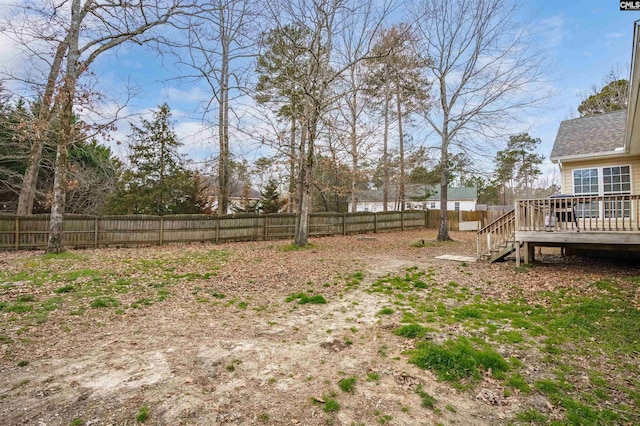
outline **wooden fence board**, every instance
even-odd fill
[[[285,213],[266,215],[248,214],[228,215],[219,217],[208,215],[176,215],[163,217],[146,215],[108,216],[99,217],[83,215],[65,215],[65,225],[64,244],[69,247],[134,246],[206,241],[214,242],[289,239],[294,238],[296,218],[294,214]],[[309,236],[373,233],[405,229],[438,228],[440,211],[428,211],[333,213],[315,213],[310,215]],[[0,250],[46,248],[48,236],[49,215],[43,214],[20,217],[0,214]],[[468,212],[449,211],[448,216],[450,230],[458,230],[460,220],[478,220],[485,223],[489,218],[486,211]]]

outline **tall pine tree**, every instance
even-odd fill
[[[198,202],[199,186],[195,175],[185,167],[185,160],[177,151],[182,144],[178,141],[173,125],[169,106],[165,103],[154,113],[151,121],[143,119],[140,127],[132,125],[129,160],[131,167],[123,173],[119,189],[110,202],[110,212],[117,214],[154,214],[158,215],[188,213],[196,213],[200,211]]]
[[[281,205],[280,194],[278,187],[278,182],[274,178],[270,178],[264,188],[261,192],[260,205],[261,209],[264,214],[278,213]]]

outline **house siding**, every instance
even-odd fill
[[[357,212],[383,212],[384,203],[380,202],[364,201],[359,201],[357,207]],[[455,203],[460,202],[460,211],[474,211],[477,200],[454,200],[452,201],[448,201],[447,205],[447,209],[451,211],[455,210]],[[435,207],[431,208],[431,201],[426,201],[429,210],[440,210],[440,201],[435,201]],[[388,203],[388,211],[396,211],[396,202],[392,203]],[[352,206],[350,203],[347,211],[352,212]],[[406,203],[417,203],[413,201],[409,201]],[[411,208],[407,207],[408,211]],[[421,204],[425,202],[420,202]]]
[[[573,170],[578,169],[600,167],[619,166],[629,165],[631,172],[631,194],[636,195],[640,194],[640,156],[635,156],[631,157],[621,157],[610,159],[598,159],[566,162],[562,164],[561,183],[561,194],[573,194]]]

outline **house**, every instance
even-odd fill
[[[625,143],[625,131],[627,119],[627,110],[569,120],[561,122],[550,157],[551,161],[559,166],[561,173],[561,193],[579,195],[631,195],[631,176],[636,177],[635,188],[640,188],[640,157],[631,155]]]
[[[475,211],[478,197],[477,188],[473,187],[449,187],[447,190],[447,210],[454,211]],[[419,209],[439,210],[441,205],[440,198],[440,188],[436,187],[431,190],[429,195],[424,202],[417,202]],[[416,201],[407,201],[407,209],[413,209],[416,204]],[[413,198],[408,190],[408,198]]]
[[[407,185],[405,197],[405,209],[410,210],[417,210],[440,209],[440,187],[425,187],[421,185]],[[447,193],[448,197],[447,210],[464,211],[473,211],[477,202],[477,189],[474,187],[461,187],[461,188],[449,187]],[[362,191],[358,197],[357,211],[374,212],[380,212],[384,211],[383,195],[383,190],[374,190]],[[396,211],[400,210],[400,203],[396,186],[389,190],[387,206],[387,211]],[[349,212],[352,212],[352,205],[349,203]]]
[[[520,247],[524,247],[525,263],[533,258],[534,246],[557,246],[573,252],[582,251],[593,251],[640,252],[640,107],[640,20],[634,24],[634,39],[632,55],[628,110],[562,121],[560,125],[550,157],[551,161],[558,165],[561,171],[561,193],[568,195],[543,199],[517,200],[512,211],[478,232],[478,257],[490,260],[498,260],[515,251],[516,263],[520,264]]]
[[[260,200],[261,194],[244,182],[236,180],[232,180],[229,185],[229,205],[227,211],[228,214],[243,210],[248,206],[254,204]],[[208,211],[217,212],[217,202],[218,194],[217,177],[207,177],[202,179],[201,188],[207,199]]]

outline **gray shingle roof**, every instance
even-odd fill
[[[627,114],[626,110],[622,110],[606,114],[603,114],[563,121],[561,122],[550,157],[552,160],[556,158],[577,155],[581,155],[613,151],[617,148],[624,146],[625,130],[626,118]]]
[[[477,193],[477,187],[449,187],[447,190],[447,196],[448,200],[469,200],[478,198]],[[440,188],[439,187],[435,188],[436,192],[427,199],[429,200],[440,200]]]
[[[427,190],[433,193],[428,199],[429,200],[440,201],[440,187],[430,187],[428,188],[423,185],[413,185],[409,184],[406,188],[406,198],[409,199],[413,198],[424,197]],[[477,199],[477,188],[473,187],[449,187],[447,192],[449,201]],[[382,202],[383,198],[383,192],[381,188],[377,190],[372,190],[362,191],[359,196],[359,201],[375,202],[377,201]],[[397,187],[393,186],[389,188],[389,202],[393,202],[396,198],[397,192]]]

